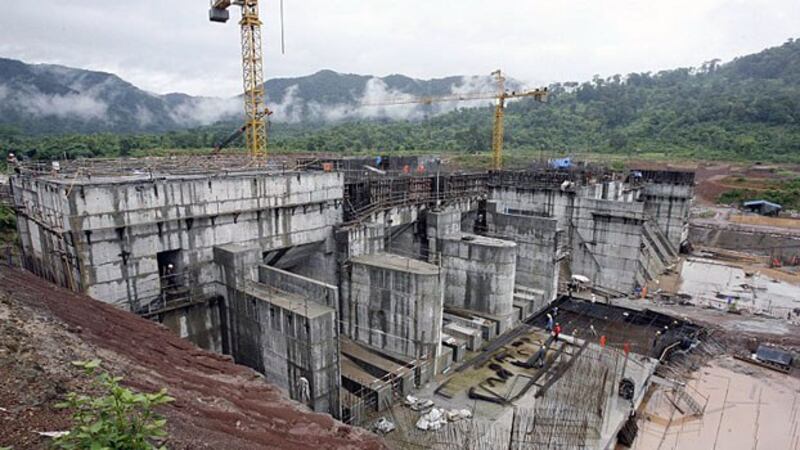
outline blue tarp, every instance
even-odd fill
[[[558,169],[566,169],[571,168],[572,164],[570,156],[565,158],[555,159],[550,160],[550,163],[551,167]]]
[[[762,361],[766,361],[779,364],[786,366],[790,366],[793,358],[791,353],[772,347],[761,345],[757,348],[756,357]]]

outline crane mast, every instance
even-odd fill
[[[505,101],[507,94],[505,90],[505,78],[499,69],[492,73],[496,80],[498,85],[498,91],[494,115],[492,138],[492,170],[500,170],[502,166],[503,141],[504,137],[504,119]]]
[[[259,9],[258,0],[212,0],[209,15],[210,21],[226,23],[229,17],[228,8],[233,4],[241,7],[241,21],[240,19],[244,98],[245,126],[245,142],[250,156],[255,160],[267,158],[267,129],[265,119],[270,113],[265,104],[261,27],[262,23],[259,16]]]

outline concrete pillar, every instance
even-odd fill
[[[495,317],[500,323],[501,332],[509,328],[513,320],[513,300],[516,265],[516,244],[510,241],[462,233],[447,237],[442,240],[442,267],[445,277],[445,306],[479,312]]]
[[[428,258],[429,262],[436,263],[438,255],[441,251],[441,245],[440,241],[445,237],[460,233],[461,229],[461,212],[457,210],[449,211],[429,211],[427,215]]]
[[[436,354],[441,338],[441,311],[442,297],[438,267],[422,261],[387,253],[380,253],[351,259],[350,289],[347,307],[349,314],[341,316],[347,317],[346,332],[351,338],[378,349],[412,358],[431,358]]]

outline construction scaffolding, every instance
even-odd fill
[[[390,415],[395,423],[401,423],[400,417],[395,417],[392,406],[402,401],[402,390],[400,384],[403,373],[388,373],[379,378],[375,378],[368,383],[361,386],[343,386],[341,393],[342,416],[341,421],[349,425],[359,426],[369,428],[376,420],[384,415]],[[413,374],[415,388],[419,387],[422,374],[433,370],[434,363],[432,358],[427,359],[418,359],[402,367]]]
[[[595,448],[604,433],[614,429],[609,412],[616,403],[618,394],[617,386],[627,363],[635,364],[639,363],[631,360],[626,363],[625,355],[615,349],[583,344],[572,356],[561,354],[564,360],[555,364],[549,374],[536,384],[536,390],[522,399],[514,399],[510,420],[502,419],[490,421],[480,418],[450,422],[435,432],[418,429],[415,425],[421,414],[407,407],[396,407],[383,414],[398,428],[391,436],[391,442],[404,444],[402,448],[430,448],[444,450],[477,450],[502,448],[515,450],[552,449],[572,450]],[[476,399],[468,408],[473,414],[481,408]]]
[[[289,171],[296,170],[298,166],[294,158],[273,158],[268,161],[261,159],[253,159],[246,155],[233,154],[227,155],[179,155],[160,157],[122,158],[98,158],[51,161],[29,161],[20,163],[17,167],[21,175],[55,177],[69,179],[145,175],[159,176],[168,175],[187,175],[217,172],[224,174],[228,172],[257,171]]]

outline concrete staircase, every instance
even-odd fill
[[[698,402],[688,393],[684,387],[676,384],[672,391],[674,403],[675,401],[675,406],[685,414],[691,416],[703,416],[705,409],[705,405],[702,405]]]
[[[699,417],[704,414],[708,401],[708,397],[702,394],[690,386],[674,380],[657,376],[653,376],[652,381],[656,384],[663,386],[667,389],[667,398],[681,414],[694,417]],[[699,396],[703,400],[702,404],[694,398],[694,396],[687,391],[687,388],[693,390],[695,395]]]
[[[544,292],[540,290],[528,287],[527,286],[515,285],[514,289],[513,302],[515,306],[519,306],[522,310],[522,320],[526,319],[546,306],[546,302],[544,298]]]
[[[653,243],[660,255],[664,255],[662,259],[669,262],[665,265],[669,265],[673,261],[678,258],[678,251],[668,239],[661,228],[656,223],[654,219],[650,218],[644,222],[644,228],[645,234]]]
[[[642,224],[643,251],[643,258],[640,259],[640,267],[637,276],[637,282],[642,283],[654,279],[668,267],[674,263],[678,257],[678,252],[667,239],[663,232],[652,219],[648,219]]]

